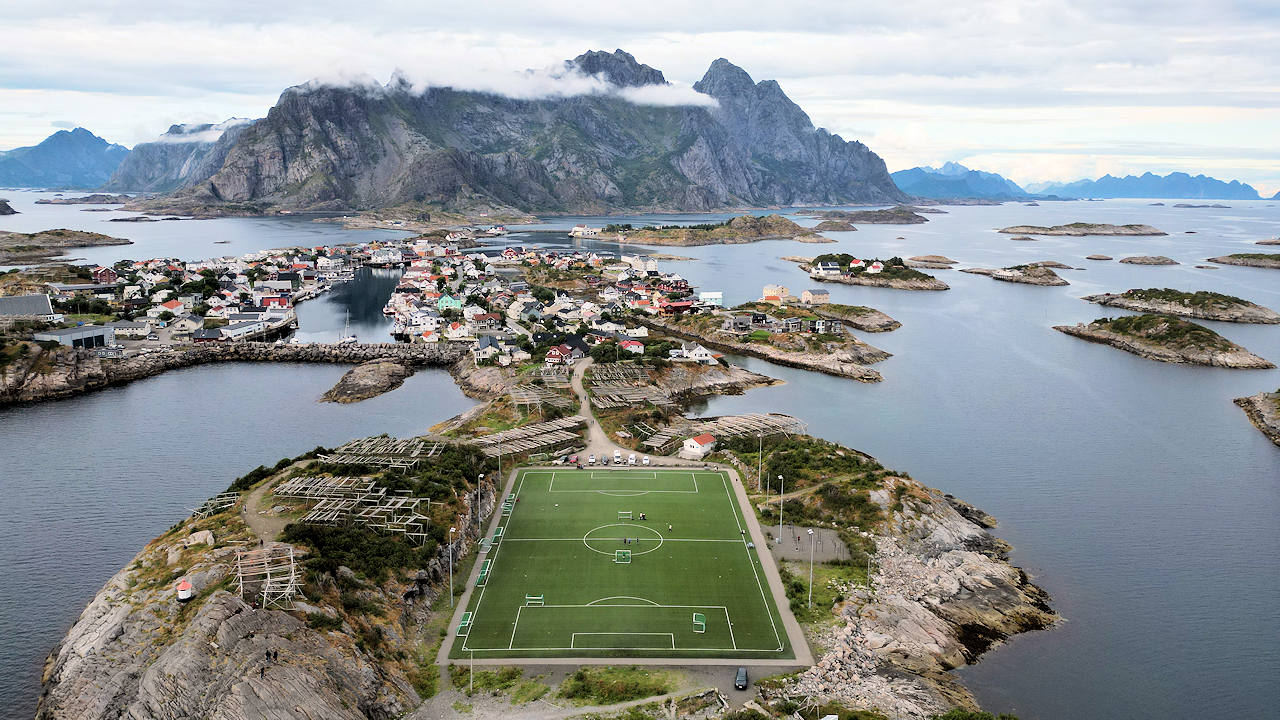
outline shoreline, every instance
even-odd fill
[[[1261,392],[1251,396],[1236,398],[1232,401],[1244,411],[1253,425],[1278,447],[1280,447],[1280,392]]]

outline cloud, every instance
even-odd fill
[[[232,118],[223,122],[214,124],[202,123],[177,124],[153,141],[162,144],[215,143],[229,129],[252,123],[255,120],[244,118]]]
[[[520,100],[536,100],[591,95],[614,96],[637,105],[717,107],[715,99],[681,83],[632,87],[619,87],[600,74],[585,74],[570,62],[561,62],[542,68],[517,72],[465,65],[431,69],[426,71],[397,68],[384,86],[367,73],[349,74],[344,72],[318,77],[298,87],[301,91],[320,87],[338,87],[356,89],[371,94],[381,94],[389,88],[407,88],[410,92],[425,93],[434,88],[449,88],[497,95]]]
[[[73,129],[79,126],[75,123],[70,121],[60,120],[55,120],[50,123],[51,126],[62,129]]]

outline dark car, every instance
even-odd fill
[[[749,681],[747,669],[744,667],[739,667],[737,670],[734,683],[734,687],[738,690],[746,690],[749,685]]]

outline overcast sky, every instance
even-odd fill
[[[0,0],[5,29],[0,47],[0,149],[33,144],[60,128],[81,126],[125,146],[152,139],[171,124],[263,116],[284,88],[314,79],[366,74],[385,81],[397,67],[414,77],[461,84],[529,68],[542,68],[586,50],[623,48],[685,86],[698,80],[714,58],[727,57],[759,80],[776,79],[817,125],[870,146],[894,170],[952,160],[1028,182],[1136,172],[1182,170],[1249,182],[1268,195],[1280,189],[1280,5],[1278,1],[1095,0],[1019,2],[1015,0],[900,0],[872,5],[844,0],[777,3],[670,0],[584,3],[580,0],[431,2],[316,0],[307,3],[230,0],[214,4],[151,0],[42,3]]]

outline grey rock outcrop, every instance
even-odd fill
[[[623,208],[702,210],[737,205],[904,201],[906,197],[893,183],[882,160],[864,146],[816,128],[774,81],[755,83],[743,70],[722,59],[715,62],[694,89],[716,100],[717,107],[632,104],[617,92],[529,100],[443,87],[420,90],[398,76],[385,86],[337,87],[318,83],[287,89],[267,115],[235,139],[218,171],[206,180],[188,183],[171,204],[262,203],[288,208],[363,209],[409,204],[441,204],[453,208],[500,207],[543,210],[600,211]],[[662,73],[619,51],[586,53],[568,64],[584,72],[595,73],[620,90],[666,84]]]
[[[234,118],[217,124],[174,125],[156,141],[138,144],[105,184],[102,189],[116,191],[167,192],[186,184],[205,180],[220,168],[234,142],[254,121]]]

